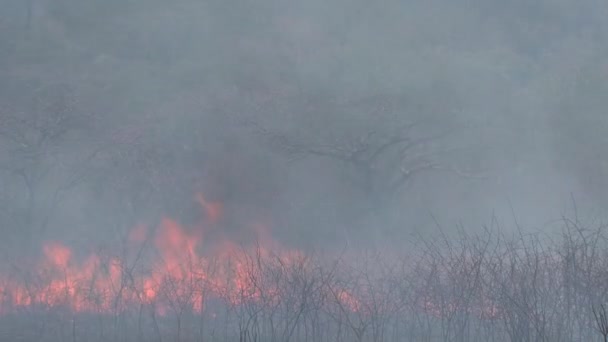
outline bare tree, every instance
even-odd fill
[[[11,198],[4,200],[16,207],[9,210],[12,214],[11,221],[22,229],[38,235],[44,233],[68,193],[83,182],[91,174],[92,162],[109,145],[94,136],[94,117],[84,111],[74,99],[69,89],[58,87],[56,91],[41,94],[33,101],[31,107],[19,108],[0,108],[0,169],[11,186],[2,194]],[[83,144],[82,136],[89,138],[88,143]]]
[[[381,99],[373,99],[375,106],[368,115],[373,118],[370,125],[345,134],[339,131],[325,141],[320,137],[306,138],[271,130],[254,121],[249,123],[274,148],[294,160],[311,157],[327,158],[345,165],[351,172],[351,180],[364,196],[373,200],[391,199],[400,192],[405,184],[418,174],[434,170],[447,170],[459,172],[456,168],[448,166],[442,158],[450,153],[450,149],[441,146],[452,131],[448,129],[435,127],[425,119],[415,119],[404,123],[402,119],[394,122],[374,123],[374,121],[389,120],[386,115],[379,119],[378,115],[390,109],[385,109]],[[352,111],[360,110],[357,106],[342,104]],[[339,105],[333,105],[331,110],[345,110]],[[351,114],[355,120],[355,114]]]
[[[596,328],[603,338],[604,342],[608,341],[608,317],[605,305],[601,304],[599,308],[594,306],[592,310],[594,315]]]

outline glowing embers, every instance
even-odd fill
[[[154,233],[144,225],[135,226],[128,236],[128,250],[139,251],[135,257],[116,257],[91,254],[80,264],[71,249],[57,242],[51,242],[43,245],[43,259],[28,273],[0,282],[0,313],[20,308],[64,308],[77,312],[104,313],[113,314],[143,305],[151,306],[161,315],[171,310],[202,312],[206,297],[220,298],[231,305],[239,305],[245,302],[274,299],[280,294],[277,286],[262,286],[264,267],[274,264],[288,265],[298,252],[285,252],[285,256],[271,254],[263,247],[264,241],[272,241],[264,235],[268,229],[254,228],[258,236],[258,244],[249,247],[237,245],[228,240],[214,242],[213,246],[203,246],[204,227],[186,228],[170,218],[163,218]],[[221,204],[208,201],[201,194],[196,198],[205,213],[204,224],[213,224],[220,221],[223,209]]]
[[[118,289],[122,281],[122,265],[119,259],[108,259],[103,263],[98,255],[91,255],[81,264],[75,263],[72,259],[72,250],[58,243],[48,243],[43,248],[45,258],[35,270],[22,275],[21,279],[4,281],[0,311],[5,312],[11,308],[28,307],[61,307],[80,312],[109,312],[118,305],[115,300]]]

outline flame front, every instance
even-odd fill
[[[138,224],[126,234],[120,253],[114,254],[102,250],[85,257],[56,240],[42,245],[42,258],[25,271],[14,273],[0,273],[0,316],[46,313],[72,318],[72,324],[79,317],[111,320],[116,326],[123,316],[137,320],[139,339],[144,341],[144,327],[155,327],[158,337],[163,324],[174,321],[178,332],[189,330],[181,325],[183,317],[199,320],[199,334],[203,337],[202,322],[211,319],[241,332],[253,321],[269,323],[275,329],[282,330],[286,341],[298,324],[305,326],[320,318],[337,324],[338,329],[333,332],[339,336],[344,325],[349,327],[359,341],[369,325],[372,334],[376,327],[371,323],[412,314],[432,322],[461,316],[472,317],[490,323],[506,317],[500,302],[491,291],[477,298],[462,298],[459,293],[469,293],[448,287],[451,269],[416,268],[417,272],[432,275],[426,283],[418,283],[403,276],[410,271],[407,264],[395,266],[379,257],[366,255],[360,260],[359,252],[317,259],[298,250],[286,248],[271,237],[269,225],[256,221],[250,225],[250,232],[255,232],[255,243],[241,244],[222,236],[223,206],[200,195],[195,198],[204,212],[202,221],[193,226],[187,226],[174,219],[165,217],[154,227]],[[465,270],[474,269],[476,263],[466,262],[456,263]],[[275,317],[283,317],[277,326]],[[180,341],[179,335],[169,337]]]
[[[267,259],[278,259],[280,263],[288,264],[300,252],[296,251],[285,251],[281,254],[271,254],[264,247],[264,243],[248,248],[237,245],[227,240],[217,242],[210,252],[202,255],[203,229],[188,229],[173,219],[164,218],[153,235],[145,224],[134,227],[128,236],[129,248],[140,251],[148,241],[152,241],[151,251],[145,261],[136,260],[130,264],[125,258],[103,257],[98,254],[91,254],[81,263],[77,262],[73,252],[69,247],[57,242],[50,242],[43,246],[43,258],[34,270],[25,276],[28,280],[0,279],[0,313],[20,308],[37,306],[47,308],[64,307],[76,312],[103,313],[117,313],[131,306],[144,305],[153,305],[159,314],[186,308],[195,312],[202,312],[206,296],[213,296],[227,300],[232,305],[238,305],[244,302],[276,297],[279,290],[269,287],[264,294],[260,284],[256,284],[255,263],[263,262]],[[205,212],[206,224],[213,224],[220,221],[223,209],[221,203],[210,202],[199,194],[196,199]],[[267,229],[254,224],[259,240],[272,242],[266,235]],[[253,260],[252,255],[259,259]]]

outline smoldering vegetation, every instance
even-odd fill
[[[101,256],[93,263],[78,267],[60,246],[47,247],[52,261],[44,270],[16,270],[11,277],[4,279],[1,323],[3,338],[30,341],[498,341],[592,341],[608,337],[606,308],[608,272],[607,226],[598,224],[586,224],[576,217],[561,220],[553,234],[515,232],[507,235],[496,222],[480,233],[470,234],[461,230],[454,236],[440,235],[431,240],[417,240],[418,244],[399,254],[344,249],[338,253],[302,253],[275,247],[269,251],[260,240],[249,248],[222,246],[223,253],[201,256],[187,249],[189,238],[171,222],[163,222],[158,248],[162,249],[163,258],[156,258],[148,252],[144,240],[136,240],[140,246],[135,255],[119,257],[110,255]]]
[[[593,0],[569,1],[419,0],[371,2],[356,1],[120,0],[0,0],[0,340],[38,341],[590,341],[608,337],[605,276],[606,249],[603,207],[607,204],[608,65],[606,61],[608,4]]]

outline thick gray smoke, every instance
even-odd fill
[[[204,233],[205,239],[250,243],[262,232],[281,245],[307,250],[326,249],[336,253],[346,246],[399,249],[421,236],[433,236],[440,226],[448,235],[460,228],[474,234],[493,221],[506,232],[555,231],[554,222],[568,212],[602,218],[601,210],[608,202],[608,100],[607,25],[608,4],[600,1],[522,0],[293,1],[183,0],[0,0],[0,259],[4,273],[25,258],[30,263],[45,257],[44,248],[51,240],[70,247],[76,260],[99,248],[120,254],[134,228],[143,225],[157,231],[167,217],[178,222],[187,234]]]

